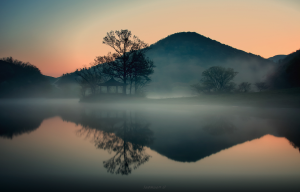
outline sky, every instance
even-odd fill
[[[11,56],[15,59],[30,63],[38,67],[44,75],[58,77],[65,73],[72,72],[90,64],[96,56],[105,55],[112,50],[108,45],[102,44],[103,37],[111,30],[127,29],[150,45],[174,33],[192,31],[238,49],[268,58],[280,54],[289,54],[300,49],[300,0],[150,0],[53,0],[49,1],[43,0],[0,0],[0,58]]]

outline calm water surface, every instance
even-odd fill
[[[78,103],[78,100],[2,100],[0,104],[0,171],[0,177],[1,191],[29,190],[44,191],[200,191],[300,191],[300,155],[299,151],[300,141],[300,110],[296,109],[276,108],[257,108],[193,105],[172,105],[86,104]]]

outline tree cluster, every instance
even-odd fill
[[[91,94],[95,94],[100,83],[104,82],[104,81],[108,80],[108,76],[103,72],[103,66],[93,66],[95,67],[85,68],[81,69],[80,71],[78,70],[75,71],[75,73],[78,77],[76,78],[77,84],[78,82],[81,87],[81,95],[84,97],[88,88],[90,88]]]
[[[260,91],[260,92],[268,89],[270,87],[264,82],[259,82],[255,83],[256,88]]]
[[[215,93],[230,92],[234,90],[236,85],[232,82],[233,78],[238,74],[231,68],[226,68],[228,69],[218,66],[213,66],[215,67],[211,67],[208,69],[203,71],[202,74],[202,78],[200,79],[200,83],[195,84],[191,85],[192,89],[199,93]]]
[[[237,91],[240,92],[249,92],[251,89],[251,83],[247,82],[243,82],[239,84],[238,87]]]
[[[146,57],[145,53],[149,50],[149,46],[145,43],[135,36],[132,36],[131,31],[125,30],[116,30],[115,32],[113,31],[109,32],[103,39],[103,43],[109,46],[114,49],[114,53],[109,52],[106,56],[99,56],[95,58],[93,66],[87,70],[86,68],[75,72],[80,77],[78,81],[82,88],[87,85],[91,88],[91,92],[93,95],[96,91],[96,86],[104,82],[110,78],[113,78],[120,82],[124,84],[122,93],[126,95],[128,85],[130,94],[134,93],[137,94],[141,91],[141,89],[151,81],[150,75],[154,72],[154,67],[153,61]]]
[[[201,78],[199,83],[193,84],[191,86],[192,90],[196,91],[198,93],[212,93],[245,92],[250,92],[251,90],[251,83],[247,82],[241,82],[241,83],[237,85],[233,82],[232,81],[237,74],[233,69],[229,68],[225,68],[218,66],[214,66],[202,72],[202,78]],[[254,84],[258,90],[261,91],[265,90],[269,88],[267,84],[264,82],[258,82]]]

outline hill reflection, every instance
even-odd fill
[[[43,120],[55,116],[59,116],[65,121],[73,122],[82,127],[77,132],[78,136],[91,138],[97,148],[105,150],[112,154],[111,158],[103,162],[104,167],[111,173],[126,175],[130,174],[132,171],[148,161],[150,157],[145,151],[145,146],[153,150],[170,159],[181,162],[195,162],[206,157],[231,147],[263,136],[269,134],[281,137],[286,137],[290,142],[292,146],[299,149],[300,145],[300,121],[298,117],[298,111],[286,109],[267,110],[259,109],[255,110],[245,109],[234,110],[230,109],[218,109],[210,110],[190,108],[189,106],[184,106],[175,112],[173,108],[162,110],[160,106],[151,110],[144,110],[145,106],[141,107],[130,108],[125,106],[116,106],[112,107],[108,106],[77,105],[65,105],[61,104],[53,105],[1,105],[0,118],[0,137],[13,139],[13,137],[26,133],[30,133],[38,128]],[[190,113],[185,112],[191,109]]]
[[[212,135],[218,135],[229,134],[233,134],[236,130],[237,128],[233,125],[231,121],[230,121],[225,117],[217,116],[214,116],[207,118],[207,123],[208,124],[204,125],[203,130],[207,132]]]
[[[300,123],[299,119],[297,119],[289,117],[290,118],[282,119],[274,119],[276,120],[272,121],[272,125],[277,128],[278,134],[283,137],[284,137],[289,140],[290,143],[293,147],[298,149],[300,153]]]
[[[41,124],[44,119],[52,117],[55,113],[50,109],[46,110],[45,109],[44,107],[39,105],[35,106],[21,105],[0,105],[0,137],[12,139],[16,136],[21,135],[25,133],[29,133],[37,129]]]

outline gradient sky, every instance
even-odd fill
[[[71,72],[92,62],[96,56],[103,55],[112,50],[106,45],[102,44],[102,40],[106,33],[112,30],[128,29],[146,43],[151,44],[173,33],[190,31],[198,33],[227,45],[267,58],[279,54],[288,54],[300,49],[300,0],[165,0],[125,0],[100,0],[96,1],[90,0],[81,1],[75,0],[0,0],[0,57],[6,57],[11,56],[16,59],[31,63],[39,68],[43,74],[58,77],[64,73]]]

